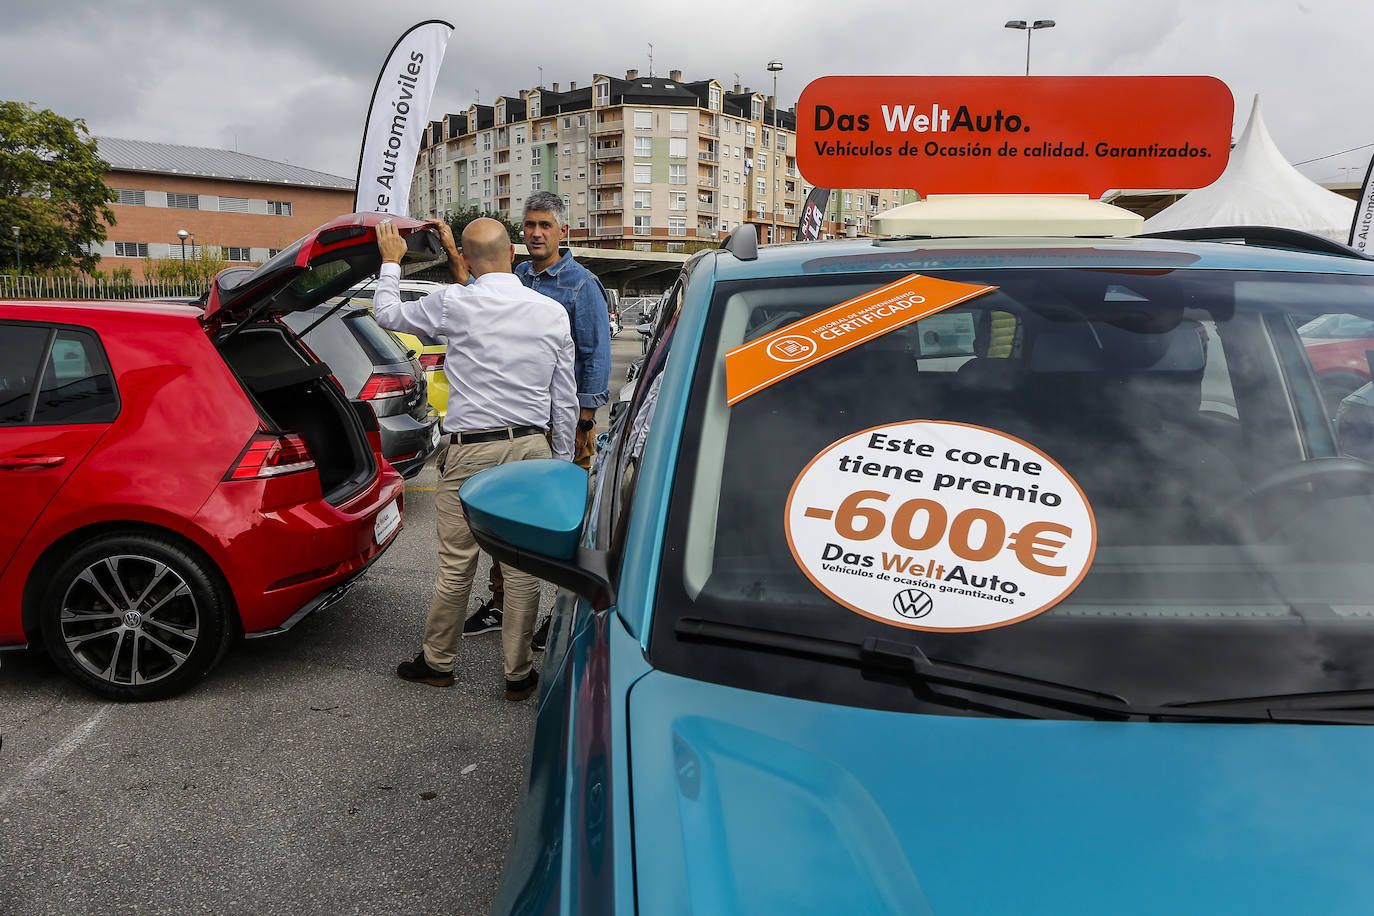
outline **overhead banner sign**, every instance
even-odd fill
[[[831,357],[905,325],[991,291],[997,287],[969,284],[912,274],[894,282],[810,316],[728,351],[725,356],[727,406],[731,405],[779,381]]]
[[[1200,188],[1217,180],[1228,162],[1234,105],[1229,88],[1218,79],[1202,76],[1101,77],[876,77],[830,76],[813,81],[802,92],[798,106],[798,165],[807,182],[820,187],[907,187],[922,194],[1033,193],[1086,193],[1095,198],[1114,188]]]
[[[373,211],[407,216],[411,178],[422,138],[428,123],[428,111],[442,61],[453,26],[443,20],[430,20],[414,26],[398,40],[380,71],[369,110],[360,154],[356,185],[355,212]]]
[[[1371,175],[1374,175],[1374,157],[1366,173],[1353,220],[1348,244],[1362,253],[1369,254],[1374,251],[1371,236],[1374,232],[1374,194],[1371,194]]]

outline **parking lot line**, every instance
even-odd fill
[[[30,788],[40,780],[45,774],[63,761],[85,741],[110,711],[111,707],[107,705],[101,708],[85,722],[78,726],[44,756],[30,764],[13,784],[0,791],[0,808],[4,807],[14,796]]]

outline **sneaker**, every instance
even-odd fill
[[[534,693],[537,688],[539,678],[537,670],[531,669],[528,675],[518,680],[513,681],[509,679],[506,680],[506,699],[513,701],[519,701],[525,699]]]
[[[402,679],[415,682],[422,682],[435,687],[445,687],[452,686],[454,682],[454,676],[452,671],[441,671],[430,667],[427,663],[421,650],[413,660],[402,662],[397,667],[397,675]]]
[[[531,646],[534,651],[545,651],[549,634],[551,622],[551,616],[545,618],[532,634],[531,641]]]
[[[494,605],[493,599],[489,598],[481,603],[476,611],[466,620],[463,630],[464,636],[472,636],[501,629],[503,618],[502,610]]]

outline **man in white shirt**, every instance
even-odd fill
[[[461,254],[446,223],[433,221],[450,259],[456,284],[405,303],[399,297],[399,263],[407,250],[394,225],[385,221],[377,226],[377,244],[383,260],[374,298],[376,322],[387,329],[447,339],[446,372],[451,386],[444,429],[452,439],[435,497],[439,552],[439,569],[420,654],[396,668],[402,679],[449,687],[461,639],[466,606],[479,552],[457,497],[460,484],[481,470],[510,461],[554,457],[571,461],[578,408],[573,370],[575,352],[566,311],[557,301],[525,287],[512,272],[514,249],[502,224],[484,217],[473,221],[463,230]],[[507,699],[522,700],[533,693],[539,679],[532,666],[530,639],[538,604],[540,580],[502,564],[506,580],[505,616],[502,627]]]

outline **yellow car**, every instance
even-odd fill
[[[442,418],[446,413],[449,391],[449,384],[445,371],[446,344],[442,338],[423,337],[397,332],[390,332],[408,349],[413,351],[426,373],[429,403],[437,410]],[[415,300],[442,288],[444,284],[421,280],[401,279],[400,284],[400,296],[403,301]],[[357,302],[370,305],[373,297],[374,282],[349,291],[345,296]]]

